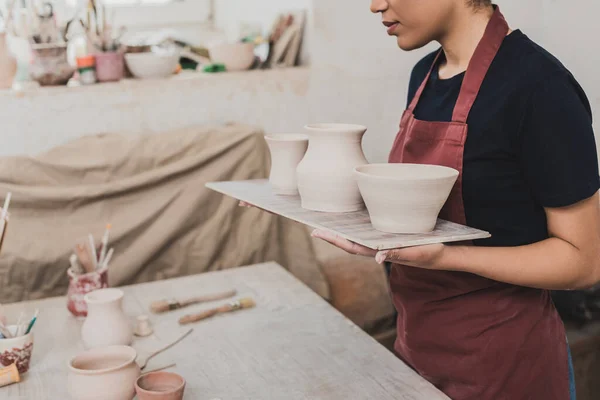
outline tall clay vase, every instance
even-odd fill
[[[6,33],[2,32],[0,35],[0,89],[10,89],[12,86],[14,78],[16,74],[17,68],[17,63],[16,59],[9,50],[6,38]]]
[[[81,335],[84,347],[88,349],[107,346],[118,345],[127,345],[131,344],[133,337],[133,331],[131,323],[122,308],[123,293],[120,289],[112,288],[106,288],[93,291],[89,293],[84,297],[88,310],[88,315],[82,327]]]
[[[288,135],[273,135],[265,136],[271,155],[271,168],[269,180],[275,194],[284,195],[298,195],[296,171],[298,165],[304,157],[308,147],[308,136],[290,134]]]
[[[314,211],[329,212],[352,212],[361,210],[365,207],[354,175],[354,168],[368,163],[362,149],[362,138],[367,130],[365,126],[346,124],[312,124],[305,127],[309,137],[309,145],[307,153],[297,168],[298,188],[303,208]]]

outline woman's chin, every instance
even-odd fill
[[[410,51],[414,50],[419,49],[427,45],[431,40],[421,40],[417,39],[404,35],[399,35],[397,38],[397,43],[400,48],[405,51]]]

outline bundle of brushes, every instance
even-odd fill
[[[111,226],[108,223],[100,244],[97,248],[95,242],[93,235],[89,234],[87,242],[76,244],[74,251],[70,258],[71,270],[77,275],[99,271],[107,269],[115,251],[113,248],[108,249],[108,245]]]
[[[13,332],[8,327],[8,325],[5,320],[0,320],[0,339],[7,339],[14,338],[26,335],[30,333],[38,317],[39,309],[36,309],[34,313],[31,318],[26,318],[25,312],[21,312],[17,321],[14,325]]]

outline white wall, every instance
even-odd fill
[[[0,154],[31,153],[57,144],[77,134],[126,129],[137,132],[193,123],[213,122],[225,119],[258,124],[268,131],[289,132],[300,131],[305,122],[339,121],[360,123],[370,127],[363,145],[370,161],[384,161],[396,133],[400,115],[405,106],[409,74],[415,62],[434,46],[411,53],[404,53],[396,47],[395,40],[387,36],[378,16],[369,14],[369,1],[316,0],[313,7],[309,47],[311,54],[311,71],[303,75],[282,75],[272,81],[268,74],[258,75],[246,84],[237,78],[228,84],[223,76],[204,93],[202,83],[196,83],[180,93],[181,87],[164,83],[164,90],[131,89],[122,93],[111,89],[90,89],[86,97],[83,89],[72,96],[67,91],[55,96],[53,92],[17,99],[12,96],[0,96],[0,108],[3,118],[1,138],[7,142],[0,145]],[[600,5],[592,0],[579,0],[576,6],[567,0],[517,0],[497,0],[512,27],[521,29],[533,39],[560,58],[572,71],[585,89],[596,113],[600,108],[600,80],[595,79],[600,54],[596,51],[600,28],[596,20]],[[217,0],[248,20],[259,16],[268,0]],[[269,0],[274,4],[284,4],[282,0]],[[79,104],[75,109],[68,108],[68,104]],[[287,0],[286,4],[300,4]]]

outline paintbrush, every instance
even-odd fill
[[[8,221],[8,210],[10,203],[12,195],[11,191],[6,196],[3,208],[0,215],[0,251],[2,247]]]
[[[110,223],[106,225],[105,231],[101,241],[101,246],[99,260],[99,265],[102,267],[104,264],[105,259],[108,248],[108,244],[110,232],[112,226]]]
[[[197,314],[187,315],[184,316],[179,319],[179,324],[183,325],[200,321],[221,313],[226,313],[235,311],[243,309],[253,308],[256,304],[253,299],[249,298],[244,298],[224,305],[220,307],[205,311]]]
[[[157,301],[151,304],[150,308],[153,313],[162,313],[173,310],[179,309],[194,304],[219,300],[230,298],[236,295],[236,290],[230,290],[230,291],[208,295],[200,296],[195,297],[184,300],[178,300],[174,299]]]
[[[94,239],[92,234],[88,234],[89,243],[89,247],[90,255],[92,263],[93,270],[96,270],[98,267],[98,257]]]

